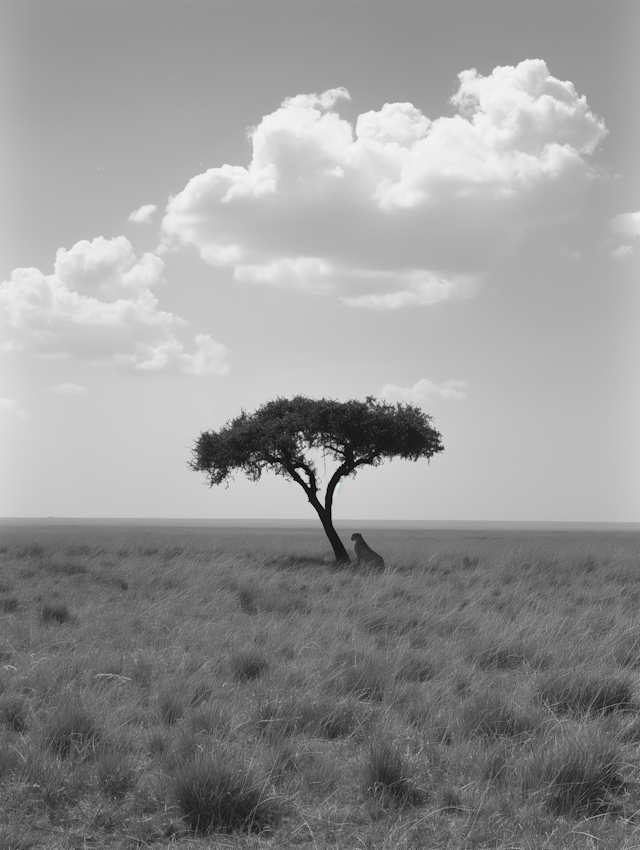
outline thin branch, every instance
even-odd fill
[[[308,481],[309,487],[313,490],[314,494],[318,492],[318,488],[316,475],[312,467],[308,464],[302,461],[297,460],[294,465],[296,469],[303,469],[307,475],[309,480]]]
[[[335,456],[340,456],[346,460],[346,450],[341,447],[335,446],[328,442],[324,442],[321,444],[323,450],[325,454],[331,453]]]
[[[301,486],[307,495],[309,501],[315,508],[319,507],[322,508],[317,498],[317,487],[315,487],[315,476],[310,472],[313,484],[305,482],[301,476],[297,473],[297,468],[301,468],[304,466],[289,459],[281,459],[279,462],[295,482]]]

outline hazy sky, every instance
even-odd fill
[[[446,450],[429,463],[392,462],[348,480],[336,496],[336,518],[465,520],[640,521],[640,111],[638,107],[640,4],[633,0],[105,0],[1,0],[0,5],[1,166],[0,327],[0,514],[6,516],[135,517],[313,517],[299,487],[274,477],[211,489],[186,466],[198,434],[277,396],[360,398],[371,395],[417,403],[433,416]]]

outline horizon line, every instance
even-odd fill
[[[276,518],[254,517],[247,518],[235,517],[220,518],[216,517],[105,517],[50,516],[44,517],[26,516],[18,517],[0,517],[0,525],[55,524],[65,523],[69,524],[130,525],[158,524],[217,526],[261,526],[268,525],[321,527],[320,520],[312,518]],[[640,531],[640,521],[568,520],[464,520],[393,519],[344,518],[334,520],[334,526],[339,527],[348,524],[360,523],[364,526],[426,526],[434,528],[486,527],[522,526],[533,527],[589,527],[626,528]]]

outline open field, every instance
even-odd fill
[[[381,574],[335,568],[322,530],[167,527],[3,526],[0,530],[0,847],[4,850],[155,847],[320,848],[604,848],[640,848],[640,534],[636,531],[378,530],[359,525],[368,543],[385,557],[388,568]]]

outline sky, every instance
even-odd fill
[[[1,0],[0,5],[0,233],[0,515],[7,517],[311,518],[315,515],[298,485],[269,474],[256,485],[239,476],[227,487],[211,487],[187,466],[198,435],[277,397],[378,398],[416,404],[431,416],[446,449],[429,462],[392,461],[343,482],[333,505],[336,519],[601,522],[640,522],[640,112],[638,105],[640,6],[635,0],[114,0]]]

